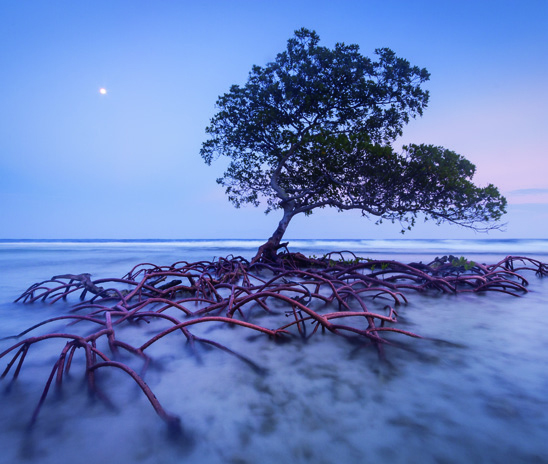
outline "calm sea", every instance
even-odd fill
[[[387,361],[380,361],[375,351],[328,334],[282,344],[235,329],[209,327],[206,336],[245,354],[267,370],[260,374],[239,360],[215,349],[204,349],[199,360],[190,355],[180,338],[169,339],[152,354],[156,362],[145,378],[165,408],[181,417],[187,434],[185,440],[168,437],[165,427],[135,385],[121,372],[101,372],[101,385],[117,407],[114,411],[88,398],[82,372],[75,367],[62,392],[49,396],[34,428],[29,433],[27,424],[63,343],[48,342],[30,349],[18,381],[11,385],[10,376],[0,381],[0,463],[200,463],[544,463],[548,463],[548,280],[528,275],[530,293],[519,298],[501,294],[452,296],[409,294],[409,304],[399,309],[400,327],[424,335],[425,340],[396,338],[403,346],[387,348]],[[120,277],[142,261],[163,265],[181,260],[195,261],[233,254],[251,259],[261,240],[124,240],[20,241],[0,240],[0,338],[13,335],[42,320],[65,313],[67,306],[42,304],[24,305],[11,302],[32,283],[60,274],[90,272],[94,278]],[[548,240],[290,240],[290,250],[318,256],[328,251],[351,250],[364,257],[429,262],[435,257],[449,254],[491,264],[509,255],[527,256],[548,262]],[[137,338],[149,330],[146,325],[124,335]],[[14,341],[0,340],[0,352]],[[68,330],[63,324],[53,325],[51,330]],[[3,371],[7,361],[1,359],[0,367]]]

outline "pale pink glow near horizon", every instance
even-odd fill
[[[475,182],[481,185],[494,184],[507,196],[510,203],[520,204],[528,202],[548,204],[548,199],[544,196],[521,195],[517,197],[510,193],[515,190],[533,188],[537,189],[548,188],[546,172],[548,168],[548,140],[544,126],[548,127],[548,118],[544,112],[541,92],[534,104],[526,102],[518,106],[515,101],[509,103],[497,100],[490,96],[475,94],[476,107],[471,110],[465,103],[449,107],[444,104],[437,104],[440,98],[432,97],[433,102],[425,112],[423,117],[412,122],[402,138],[408,143],[415,140],[447,146],[476,164]],[[548,96],[545,103],[548,107]]]

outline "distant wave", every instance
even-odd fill
[[[330,251],[350,250],[355,252],[372,254],[379,253],[392,253],[396,254],[415,253],[439,253],[446,254],[451,253],[470,254],[479,253],[516,254],[548,254],[548,239],[542,239],[426,239],[372,239],[368,240],[344,239],[287,239],[290,250],[322,253]],[[261,239],[142,239],[128,239],[122,240],[102,239],[30,240],[5,239],[0,241],[0,247],[6,249],[24,247],[65,248],[97,246],[102,247],[164,247],[211,250],[239,251],[256,249],[265,242]]]
[[[338,250],[346,250],[371,253],[383,253],[387,252],[394,253],[458,253],[462,254],[481,253],[520,254],[533,253],[548,254],[548,240],[540,239],[536,240],[524,239],[487,240],[455,239],[420,239],[416,240],[410,239],[393,240],[374,239],[370,240],[298,240],[290,241],[290,246],[299,249],[316,248]]]

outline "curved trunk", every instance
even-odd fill
[[[266,262],[277,262],[277,250],[286,244],[280,244],[290,221],[294,215],[293,209],[288,209],[284,210],[284,214],[272,236],[264,244],[260,246],[256,255],[251,262],[254,263],[259,261]]]

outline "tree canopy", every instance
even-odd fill
[[[463,157],[447,149],[430,145],[410,145],[397,154],[391,145],[411,118],[421,115],[428,102],[429,93],[420,86],[429,79],[429,73],[396,56],[392,49],[376,49],[377,61],[364,57],[356,45],[336,44],[333,50],[319,45],[319,37],[315,32],[302,28],[287,42],[287,49],[264,67],[254,65],[244,86],[234,85],[216,101],[218,110],[206,130],[210,138],[202,144],[201,155],[208,165],[221,155],[231,158],[227,170],[217,182],[226,187],[228,198],[237,207],[247,203],[257,206],[264,201],[267,206],[266,212],[281,208],[284,213],[277,229],[261,251],[266,259],[272,258],[292,217],[301,213],[310,214],[314,209],[329,206],[341,210],[358,209],[366,216],[398,221],[410,229],[419,213],[438,222],[448,221],[478,230],[487,229],[504,214],[506,201],[492,184],[482,189],[471,183],[476,167]]]

